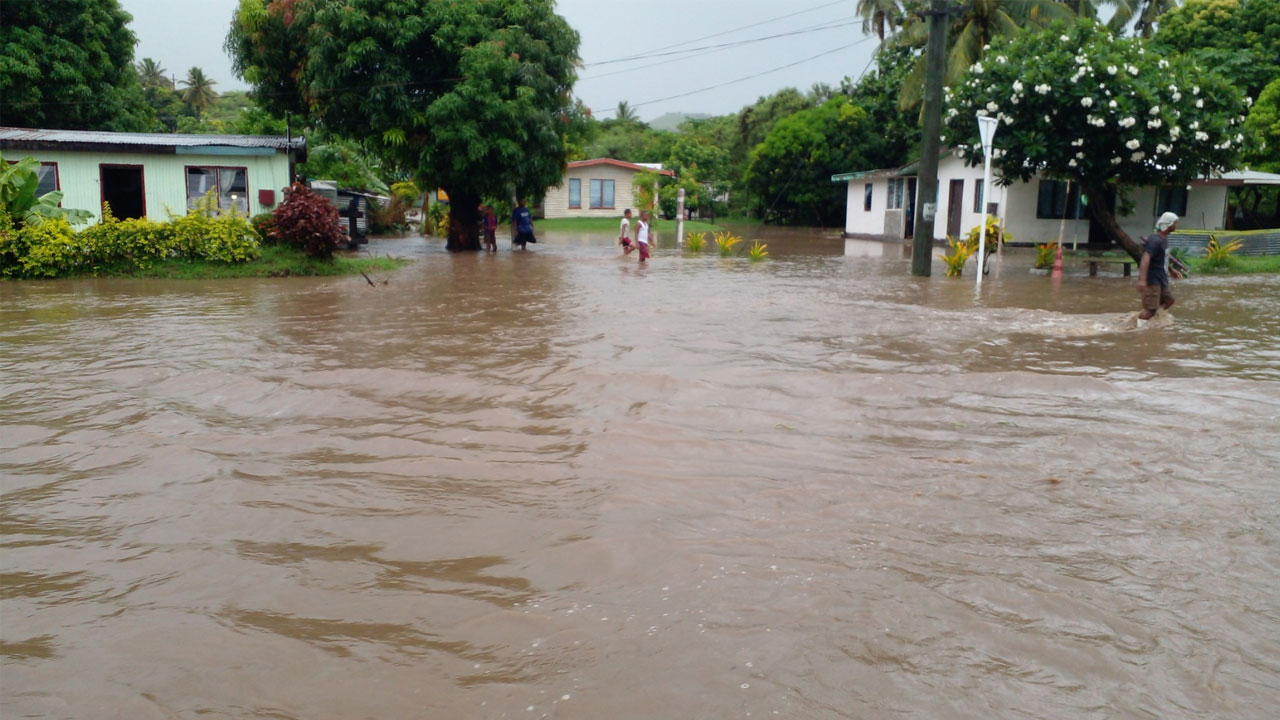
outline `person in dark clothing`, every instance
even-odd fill
[[[515,238],[513,243],[523,249],[527,249],[527,243],[536,243],[537,239],[534,235],[534,230],[531,212],[526,206],[526,198],[520,197],[517,209],[513,210],[512,223]]]
[[[1157,220],[1156,227],[1157,232],[1144,238],[1143,250],[1139,263],[1138,282],[1137,286],[1142,302],[1142,311],[1138,316],[1140,320],[1148,320],[1154,317],[1159,309],[1167,310],[1174,305],[1175,300],[1168,288],[1169,281],[1167,268],[1168,248],[1168,237],[1177,227],[1179,219],[1177,215],[1171,212],[1166,212]]]

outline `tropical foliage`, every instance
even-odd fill
[[[696,252],[700,252],[704,249],[706,242],[706,232],[688,232],[686,239],[685,246],[689,251]]]
[[[1274,81],[1267,85],[1250,111],[1245,123],[1245,134],[1255,140],[1254,144],[1248,148],[1246,158],[1254,169],[1269,172],[1280,172],[1280,76]]]
[[[74,225],[82,224],[92,218],[92,214],[85,210],[71,209],[59,207],[63,197],[62,191],[54,191],[38,196],[39,174],[40,161],[27,157],[15,162],[6,162],[0,154],[0,210],[16,224],[39,224],[47,219],[61,218]]]
[[[1211,68],[1228,79],[1247,95],[1256,99],[1266,85],[1280,77],[1280,0],[1187,0],[1181,6],[1159,16],[1159,25],[1153,41],[1166,52],[1176,52],[1197,58],[1201,65]]]
[[[15,228],[8,214],[0,211],[0,275],[7,277],[42,278],[79,274],[100,274],[151,268],[157,262],[178,258],[189,258],[224,263],[240,263],[258,258],[259,236],[244,216],[232,213],[212,215],[196,212],[162,223],[144,219],[117,220],[104,202],[101,222],[78,232],[62,217]]]
[[[1089,199],[1088,212],[1112,241],[1118,242],[1136,259],[1141,247],[1120,228],[1113,208],[1101,200],[1117,185],[1144,186],[1184,182],[1204,173],[1234,168],[1240,156],[1245,104],[1240,92],[1217,75],[1184,56],[1161,57],[1134,39],[1119,39],[1091,21],[1082,20],[1073,25],[1059,24],[1046,31],[993,42],[985,61],[975,64],[953,91],[949,88],[943,138],[971,165],[982,161],[974,114],[996,117],[1001,123],[992,161],[1005,182],[1030,179],[1037,174],[1077,182]]]
[[[289,243],[304,251],[310,257],[325,259],[331,258],[335,249],[347,239],[342,230],[337,209],[331,202],[300,183],[295,183],[286,190],[284,202],[273,211],[275,226],[271,234],[272,239]]]
[[[512,191],[536,196],[560,180],[565,163],[566,129],[573,106],[571,94],[579,35],[554,10],[553,0],[462,0],[447,3],[428,0],[314,0],[305,3],[241,0],[227,42],[238,73],[253,86],[261,101],[277,113],[304,111],[337,135],[364,138],[369,150],[389,163],[448,191],[457,217],[447,243],[450,250],[479,249],[477,207],[484,196],[508,196]]]
[[[153,115],[146,103],[133,66],[134,34],[127,28],[132,17],[120,7],[118,0],[60,0],[56,2],[12,1],[0,2],[0,124],[19,127],[132,131],[150,130]]]
[[[974,254],[976,249],[967,242],[949,237],[947,239],[950,252],[938,256],[946,264],[946,276],[951,277],[960,277],[969,258]]]
[[[215,82],[206,76],[200,67],[192,67],[188,72],[185,80],[181,81],[184,86],[182,93],[182,100],[194,115],[198,115],[209,109],[217,96],[213,89]]]
[[[800,111],[779,121],[762,142],[752,152],[746,180],[757,215],[767,221],[824,226],[840,223],[844,217],[846,188],[829,181],[832,175],[854,168],[868,167],[868,156],[874,132],[869,124],[867,112],[845,96],[838,96],[817,107]]]

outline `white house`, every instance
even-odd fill
[[[1099,228],[1092,227],[1078,189],[1075,185],[1068,190],[1066,182],[1038,178],[1002,187],[994,179],[987,201],[993,214],[1002,219],[1014,243],[1055,243],[1062,228],[1064,243],[1106,244]],[[1154,219],[1167,210],[1181,216],[1180,229],[1223,229],[1226,221],[1228,187],[1280,183],[1280,175],[1250,171],[1234,171],[1215,178],[1201,178],[1183,186],[1133,188],[1127,193],[1133,212],[1116,216],[1121,227],[1133,237],[1151,232]],[[851,172],[833,176],[831,181],[847,183],[847,206],[844,232],[847,237],[900,240],[914,237],[914,211],[916,199],[918,162],[899,168]],[[949,152],[944,152],[938,167],[938,193],[934,231],[934,242],[945,242],[947,236],[960,237],[979,224],[983,215],[981,205],[982,165],[970,167]]]
[[[160,222],[168,219],[169,213],[184,214],[207,192],[213,191],[221,208],[236,208],[251,215],[269,211],[283,200],[282,190],[291,183],[293,164],[306,161],[306,142],[302,137],[128,133],[0,127],[0,151],[8,162],[30,156],[41,162],[39,195],[54,190],[64,191],[62,206],[90,211],[97,220],[104,200],[118,219],[146,217]]]
[[[656,169],[661,175],[674,176],[671,170],[663,170],[660,166],[631,163],[608,158],[569,162],[561,183],[548,189],[543,201],[543,216],[547,218],[607,216],[620,215],[624,209],[636,207],[633,191],[634,176],[638,173]]]

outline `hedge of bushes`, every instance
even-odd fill
[[[63,217],[19,225],[7,214],[0,212],[0,275],[11,278],[41,278],[148,269],[156,263],[177,258],[189,258],[232,263],[257,259],[261,238],[245,217],[233,214],[210,216],[198,211],[163,223],[142,219],[118,220],[111,215],[109,206],[104,203],[102,222],[77,231]]]

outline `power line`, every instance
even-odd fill
[[[700,51],[737,47],[758,42],[848,26],[861,23],[861,19],[853,21],[804,29],[732,42],[665,52],[655,52],[611,60],[585,64],[581,67],[592,67],[636,60],[685,54]]]
[[[636,55],[605,62],[618,62],[631,59],[636,59],[645,55],[677,47],[694,42],[698,42],[734,33],[743,30],[786,19],[836,5],[843,4],[846,0],[835,0],[834,2],[830,2],[804,10],[782,15],[735,28],[645,51]]]
[[[618,75],[691,59],[739,47],[739,43],[727,43],[720,45],[708,46],[704,48],[694,48],[676,53],[664,53],[654,56],[635,56],[635,60],[644,57],[655,57],[674,54],[693,53],[689,55],[659,61],[626,69],[594,74],[577,78],[580,82]],[[798,34],[842,27],[856,23],[844,23],[843,20],[849,20],[856,16],[847,17],[834,21],[842,23],[837,25],[816,25],[802,28],[792,33],[771,36],[755,40],[740,41],[741,44],[787,36],[793,34]]]
[[[642,102],[628,104],[633,108],[674,99],[685,97],[746,81],[768,74],[799,65],[855,46],[874,38],[863,38],[863,39],[796,61],[746,76],[714,85],[665,97],[648,100]],[[606,109],[605,113],[612,111],[616,112],[616,109]]]

